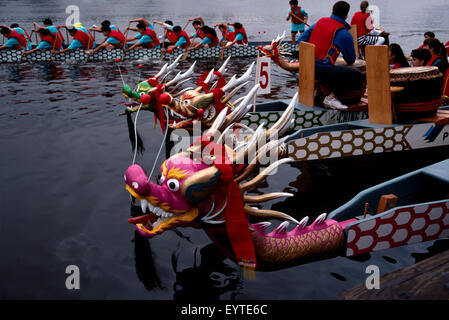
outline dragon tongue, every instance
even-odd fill
[[[148,214],[144,215],[128,219],[128,222],[132,224],[143,224],[147,223],[150,219],[152,215],[153,214]]]

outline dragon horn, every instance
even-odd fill
[[[289,106],[287,108],[283,113],[280,119],[272,126],[270,128],[267,132],[267,136],[268,136],[270,140],[275,133],[279,136],[280,136],[292,125],[291,121],[293,114],[298,102],[298,93],[296,93],[290,102]]]
[[[207,84],[210,82],[215,71],[215,70],[213,67],[204,81],[204,83],[208,83]]]
[[[194,68],[196,64],[196,60],[187,71],[182,74],[179,71],[178,73],[175,77],[175,78],[168,82],[166,85],[168,87],[180,81],[184,80],[188,78],[193,74]]]
[[[234,109],[227,117],[227,124],[233,123],[238,121],[239,120],[248,112],[248,108],[247,108],[250,104],[250,102],[254,97],[257,93],[257,92],[261,85],[257,84],[256,84],[237,106]],[[226,103],[227,103],[235,92],[234,91],[229,95],[221,102]],[[236,90],[240,89],[240,87],[245,85],[247,83],[243,83],[242,85],[237,88],[236,89]]]
[[[242,191],[245,191],[259,184],[264,180],[265,180],[268,175],[278,167],[283,164],[286,163],[292,162],[293,160],[289,158],[285,158],[275,162],[268,167],[266,168],[253,179],[239,186]]]
[[[231,56],[229,56],[222,65],[219,69],[218,71],[222,74],[225,72],[225,69],[227,65],[231,58]]]
[[[180,58],[181,60],[182,54],[180,54],[175,60],[174,62],[167,67],[167,71],[169,71],[174,70],[179,62]]]
[[[164,63],[164,65],[159,72],[155,77],[157,80],[160,76],[164,75],[167,70],[168,64],[167,62],[165,65]]]

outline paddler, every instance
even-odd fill
[[[325,97],[323,104],[328,107],[338,109],[346,109],[348,105],[357,104],[364,93],[362,73],[358,70],[347,66],[335,66],[335,62],[340,52],[347,64],[352,65],[356,59],[354,44],[349,25],[346,21],[350,8],[349,2],[339,1],[334,4],[331,16],[322,18],[309,28],[299,37],[298,42],[305,41],[315,45],[316,57],[315,66],[316,74],[316,78],[324,88]]]
[[[234,45],[241,46],[247,46],[248,42],[247,34],[246,33],[245,29],[242,25],[241,23],[237,22],[233,23],[229,23],[227,24],[233,26],[234,30],[234,39],[226,44],[225,46],[226,48],[230,47]]]
[[[195,18],[189,18],[188,20],[189,22],[193,20],[192,25],[195,30],[195,32],[191,35],[190,39],[191,37],[192,42],[194,42],[194,40],[198,38],[201,42],[205,37],[206,36],[202,30],[202,28],[205,24],[205,23],[201,16],[199,16]]]
[[[308,19],[308,13],[300,6],[298,6],[298,1],[296,0],[293,0],[289,1],[290,6],[290,10],[286,19],[287,21],[292,20],[291,31],[291,36],[293,45],[296,41],[296,35],[299,31],[301,35],[305,30],[305,23],[307,23]]]
[[[101,29],[103,26],[108,27],[112,30],[116,31],[120,33],[121,33],[120,29],[115,25],[111,24],[112,23],[108,20],[104,20],[101,24],[101,26],[95,26],[95,25],[90,28],[89,27],[89,31],[96,32],[102,32],[102,29]],[[106,37],[101,43],[102,44],[106,41]]]
[[[173,27],[166,24],[162,24],[164,28],[165,28],[167,33],[167,38],[168,36],[168,32],[171,31],[176,35],[176,41],[174,45],[170,45],[167,49],[162,49],[167,52],[170,53],[175,49],[177,48],[181,48],[185,49],[189,48],[191,43],[189,35],[179,25]]]
[[[107,50],[118,49],[122,49],[123,48],[126,41],[126,40],[122,33],[118,31],[114,30],[113,30],[108,26],[105,25],[101,27],[102,32],[106,39],[105,41],[94,49],[85,53],[90,54],[92,54],[100,50],[106,49]]]
[[[145,48],[150,49],[156,48],[160,48],[160,44],[159,40],[155,31],[148,27],[142,22],[139,22],[135,28],[126,28],[132,31],[139,32],[136,36],[128,38],[127,41],[132,41],[139,40],[128,49],[129,50]]]
[[[73,39],[71,43],[67,48],[60,51],[55,51],[52,53],[62,53],[79,49],[89,50],[95,48],[96,45],[92,36],[89,31],[85,28],[79,23],[78,23],[73,26],[58,26],[58,28],[66,28],[68,32]]]
[[[175,45],[178,40],[178,37],[173,30],[173,22],[170,20],[166,20],[164,23],[153,19],[153,23],[161,25],[164,29],[165,33],[165,42],[164,46],[167,47],[174,45]]]
[[[135,18],[137,19],[133,19],[129,20],[129,23],[142,23],[148,28],[154,31],[154,25],[148,20],[144,18]],[[125,31],[126,33],[126,30]]]
[[[366,12],[369,5],[368,1],[362,1],[360,5],[360,11],[356,12],[353,17],[351,21],[351,25],[357,25],[357,39],[358,45],[362,46],[373,45],[381,45],[385,43],[385,38],[379,35],[385,32],[384,30],[376,30],[373,24],[373,20],[369,13]]]
[[[38,30],[44,28],[50,31],[50,33],[58,40],[56,41],[60,41],[62,45],[62,47],[65,47],[65,42],[64,38],[62,34],[55,25],[53,25],[52,19],[48,18],[43,21],[43,27],[38,24],[39,23],[33,22],[34,27]]]
[[[56,35],[52,34],[48,29],[44,28],[40,28],[37,32],[39,35],[41,39],[41,41],[37,47],[31,50],[23,52],[23,55],[30,54],[37,51],[50,50],[60,50],[62,47],[62,43],[60,39],[61,38]]]
[[[18,49],[31,50],[32,48],[32,43],[28,33],[26,33],[25,29],[21,28],[18,24],[12,24],[9,29],[6,25],[0,25],[0,28],[5,28],[5,33],[7,33],[6,29],[7,30],[13,31],[13,34],[9,33],[8,36],[2,32],[3,35],[9,39],[5,42],[3,46],[0,47],[0,50],[7,49],[14,49],[12,48]],[[22,38],[24,38],[26,42],[24,42]],[[16,35],[14,31],[18,33]]]
[[[411,54],[412,62],[412,66],[415,67],[425,66],[431,58],[431,54],[430,54],[429,50],[425,49],[414,49]]]
[[[215,47],[219,46],[220,42],[214,29],[209,27],[210,26],[204,26],[201,28],[201,32],[204,33],[204,37],[201,42],[196,43],[191,46],[188,50],[193,50],[197,48],[208,48]]]
[[[220,30],[222,37],[220,41],[220,45],[224,47],[227,43],[231,43],[235,38],[235,33],[233,28],[224,23],[219,23],[221,24],[215,24],[214,26],[214,30],[218,25],[218,29]]]

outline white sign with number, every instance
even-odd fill
[[[257,69],[256,80],[257,78],[260,85],[259,91],[258,89],[258,94],[267,94],[271,93],[271,59],[267,57],[260,57],[259,62],[257,66]]]

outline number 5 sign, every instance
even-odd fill
[[[261,57],[259,60],[257,67],[256,78],[259,84],[260,84],[260,88],[257,93],[260,94],[269,94],[271,91],[271,62],[270,58],[266,57]]]

